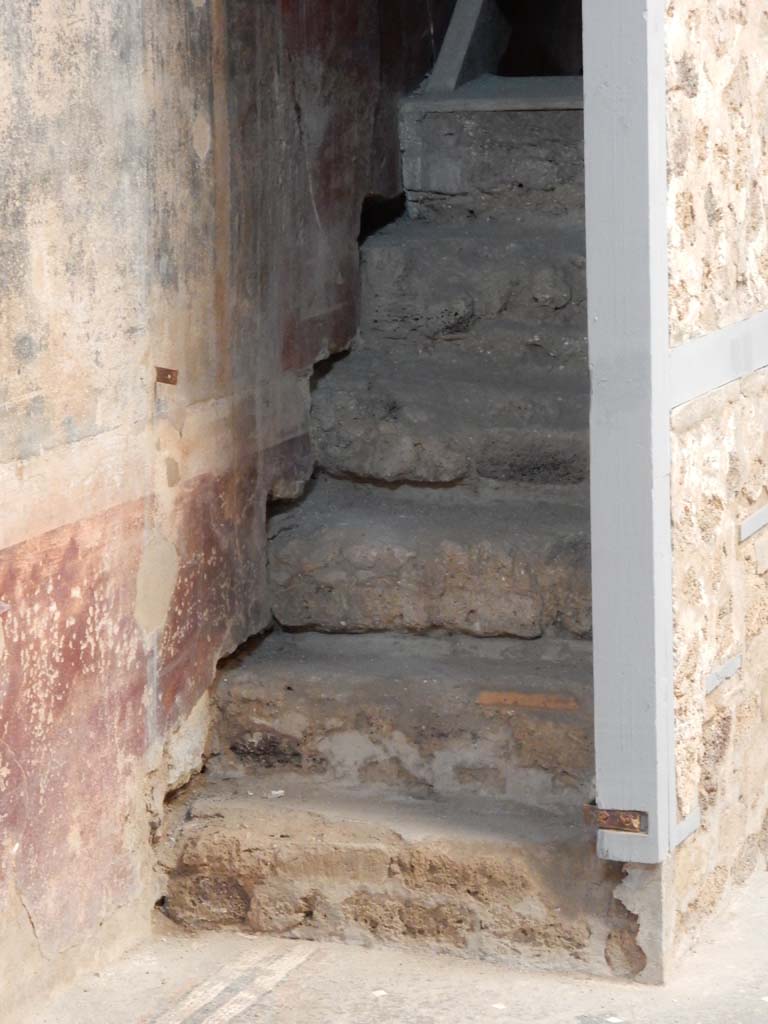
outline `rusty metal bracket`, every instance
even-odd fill
[[[586,804],[583,809],[585,823],[600,830],[636,834],[648,834],[649,815],[645,812],[639,811],[610,810],[598,808],[595,804]]]
[[[178,384],[178,370],[174,369],[156,366],[156,379],[157,383],[162,383],[174,386]]]

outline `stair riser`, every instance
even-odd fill
[[[344,475],[381,482],[451,483],[473,477],[530,483],[571,483],[586,480],[588,460],[589,379],[585,369],[573,360],[549,355],[535,329],[517,330],[529,339],[526,350],[515,350],[516,330],[499,325],[499,330],[476,331],[466,342],[477,344],[474,351],[454,343],[423,346],[409,342],[389,341],[360,346],[317,378],[313,389],[311,423],[312,445],[319,466],[334,475]],[[560,340],[567,353],[567,340],[553,337],[550,343]]]
[[[589,447],[586,434],[490,430],[444,436],[424,432],[410,424],[392,418],[383,422],[370,418],[371,405],[363,396],[345,396],[337,403],[338,396],[320,395],[315,398],[316,407],[312,427],[312,442],[319,467],[332,474],[385,482],[451,483],[474,477],[531,483],[578,483],[588,479]]]
[[[495,959],[506,963],[610,974],[603,950],[618,931],[609,932],[614,879],[610,867],[596,864],[589,842],[529,851],[506,845],[489,847],[482,851],[440,841],[409,845],[392,840],[336,846],[330,836],[302,842],[289,835],[268,843],[244,829],[224,836],[213,825],[186,839],[178,867],[170,876],[164,909],[176,921],[190,927],[228,927],[301,939],[340,940],[353,943],[410,946],[429,951]],[[634,942],[633,924],[624,920],[628,943]]]
[[[274,538],[269,547],[270,577],[274,616],[285,628],[309,628],[338,633],[374,632],[383,630],[422,632],[439,629],[481,636],[539,637],[547,627],[557,623],[577,636],[588,636],[591,626],[588,543],[584,540],[567,541],[537,553],[514,548],[515,536],[508,543],[485,541],[462,545],[435,538],[434,543],[406,546],[403,534],[389,539],[342,525],[299,534],[283,533]]]
[[[359,336],[355,343],[355,350],[381,351],[382,347],[398,352],[406,348],[440,354],[446,352],[477,353],[484,357],[488,352],[502,352],[511,379],[534,377],[534,383],[552,375],[553,368],[579,375],[583,383],[583,394],[589,394],[588,347],[586,324],[560,325],[556,323],[548,325],[516,323],[511,317],[476,321],[467,332],[453,332],[436,339],[414,335],[399,341],[375,335],[371,337]]]
[[[233,752],[247,770],[256,771],[265,786],[270,771],[295,768],[351,785],[374,785],[419,797],[435,793],[448,796],[461,793],[492,795],[544,805],[592,798],[593,755],[588,710],[579,706],[564,712],[542,710],[533,712],[513,707],[480,707],[469,700],[440,702],[438,681],[430,679],[430,691],[436,690],[432,713],[404,708],[388,712],[374,701],[369,703],[336,700],[329,685],[327,695],[309,699],[296,692],[295,677],[287,667],[283,682],[271,671],[269,690],[258,684],[227,684],[220,693],[219,747],[225,756]],[[413,680],[414,688],[427,681]]]
[[[411,215],[424,219],[442,221],[472,216],[506,217],[529,208],[558,215],[583,216],[584,180],[583,112],[579,111],[425,111],[405,107],[401,119],[404,182]]]
[[[580,325],[585,318],[586,300],[585,259],[567,250],[550,250],[544,245],[515,244],[500,238],[491,240],[464,236],[431,242],[426,235],[418,240],[366,246],[363,251],[362,315],[361,329],[364,336],[398,339],[413,338],[430,339],[465,331],[476,321],[512,313],[519,318],[542,324]]]

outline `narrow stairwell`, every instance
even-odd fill
[[[408,215],[367,239],[362,249],[363,293],[360,340],[351,353],[331,361],[315,382],[312,428],[318,470],[303,500],[271,517],[270,568],[276,626],[223,665],[218,692],[218,752],[202,782],[171,809],[164,859],[170,870],[165,909],[175,920],[194,926],[230,926],[306,938],[392,942],[549,967],[634,976],[645,966],[636,919],[613,897],[622,868],[598,861],[580,810],[593,793],[588,496],[588,404],[583,217],[582,119],[550,82],[543,109],[517,109],[510,83],[497,109],[487,96],[450,107],[416,98],[405,108],[403,136]]]

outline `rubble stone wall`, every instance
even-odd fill
[[[679,818],[701,807],[702,827],[676,851],[674,875],[677,944],[688,943],[731,886],[747,879],[768,849],[768,527],[742,541],[740,524],[768,502],[766,467],[768,463],[768,370],[762,370],[678,408],[673,414],[672,497],[674,578],[676,735]]]
[[[671,341],[674,345],[740,321],[768,307],[768,214],[766,210],[766,182],[768,174],[768,12],[763,4],[745,0],[667,0],[667,96],[669,182],[668,203],[671,325]]]

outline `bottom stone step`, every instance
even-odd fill
[[[539,804],[586,802],[593,797],[592,644],[561,635],[532,641],[464,637],[423,637],[393,634],[339,635],[276,632],[225,662],[219,674],[217,701],[220,711],[220,757],[209,764],[212,771],[235,755],[239,763],[261,772],[290,768],[312,772],[352,786],[378,783],[416,796],[463,791]]]
[[[281,779],[208,782],[184,804],[174,806],[161,858],[169,872],[165,909],[174,920],[189,926],[232,927],[305,939],[333,939],[366,944],[395,943],[515,963],[606,974],[637,975],[647,960],[637,943],[637,921],[615,900],[612,892],[621,879],[621,866],[596,859],[593,836],[581,825],[578,807],[568,814],[545,813],[539,809],[481,798],[442,800],[385,799],[362,788],[356,795],[290,775]]]

